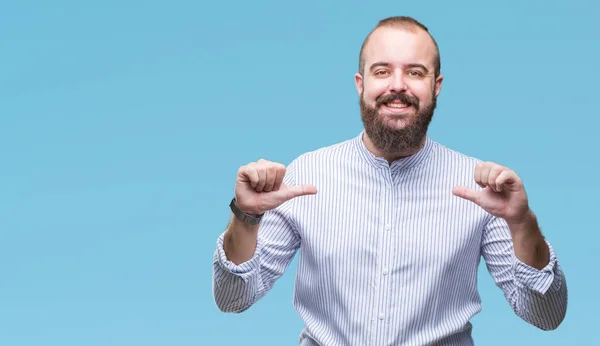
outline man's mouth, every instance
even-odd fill
[[[386,106],[390,108],[400,109],[407,108],[408,106],[407,104],[400,102],[388,102],[390,103],[385,103],[385,107]]]

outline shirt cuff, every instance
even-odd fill
[[[545,267],[540,270],[530,266],[521,261],[513,254],[514,260],[514,271],[517,282],[521,287],[525,287],[538,293],[544,295],[549,291],[554,292],[558,291],[561,285],[561,279],[560,270],[555,252],[549,242],[546,239],[545,241],[549,249],[549,262]]]
[[[223,247],[224,233],[217,238],[217,249],[214,255],[214,261],[219,264],[221,268],[230,273],[239,277],[246,282],[259,268],[259,261],[262,250],[262,246],[259,240],[254,253],[251,259],[237,265],[228,260]]]

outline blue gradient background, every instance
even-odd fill
[[[426,24],[439,42],[445,80],[430,135],[439,142],[471,156],[506,164],[523,177],[533,207],[567,274],[570,294],[568,316],[557,331],[541,332],[517,318],[483,267],[479,273],[483,311],[472,320],[477,345],[580,345],[593,343],[598,326],[598,221],[598,107],[600,4],[591,1],[417,2],[382,1],[284,2],[113,1],[101,2],[41,1],[2,2],[0,11],[0,344],[13,346],[70,345],[295,345],[303,325],[291,305],[297,260],[266,297],[242,315],[223,314],[214,306],[211,289],[211,267],[216,238],[226,226],[237,167],[262,157],[287,164],[299,154],[355,136],[362,128],[353,78],[361,42],[377,20],[392,15],[412,15]]]

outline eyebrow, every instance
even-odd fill
[[[382,62],[375,62],[377,63],[373,63],[368,70],[372,72],[375,68],[380,67],[390,67],[391,65],[390,63]],[[419,68],[425,71],[426,74],[430,72],[429,71],[423,64],[416,63],[412,63],[414,64],[407,64],[406,67],[409,68]]]

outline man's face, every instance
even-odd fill
[[[355,79],[357,90],[359,94],[362,118],[367,134],[376,147],[385,154],[395,154],[417,149],[426,134],[428,126],[433,116],[442,82],[442,75],[435,79],[434,62],[436,51],[434,43],[425,31],[419,29],[415,33],[398,28],[389,28],[383,27],[377,29],[371,36],[364,50],[364,75],[357,73]]]

